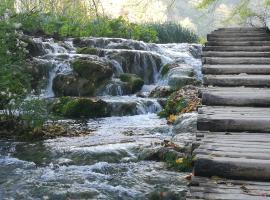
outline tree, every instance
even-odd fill
[[[270,5],[270,0],[237,0],[235,7],[232,10],[230,15],[228,19],[225,20],[225,22],[229,23],[231,22],[241,24],[245,24],[253,26],[260,25],[266,25],[266,19],[270,17],[270,13],[269,9]],[[215,7],[219,4],[223,3],[223,1],[221,0],[203,0],[197,4],[197,8],[202,9],[207,9]]]

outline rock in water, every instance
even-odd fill
[[[109,115],[109,112],[107,103],[102,100],[98,99],[82,98],[75,98],[66,97],[59,99],[53,106],[53,112],[59,115],[61,115],[65,117],[74,118],[87,118],[104,117]]]
[[[144,82],[141,78],[134,74],[121,74],[120,76],[120,80],[125,83],[127,83],[127,84],[131,91],[131,93],[135,93],[141,90],[144,84]]]
[[[150,97],[157,98],[164,98],[169,96],[169,95],[173,93],[173,90],[168,86],[159,86],[157,87],[153,90],[152,91],[151,90]]]
[[[81,57],[83,58],[78,58],[74,60],[71,64],[75,72],[81,77],[91,81],[95,83],[99,83],[109,79],[112,77],[113,73],[112,67],[108,63],[101,59],[97,57],[91,58],[86,57],[88,58]]]
[[[81,57],[83,58],[78,58],[74,60],[71,64],[73,69],[74,69],[74,73],[70,74],[61,74],[57,75],[53,81],[53,90],[56,96],[94,96],[99,88],[105,84],[106,82],[110,81],[113,74],[112,67],[108,63],[101,59],[97,57],[92,58],[90,57]]]

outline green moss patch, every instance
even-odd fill
[[[157,114],[161,117],[168,118],[175,115],[196,111],[198,106],[201,105],[201,100],[198,96],[198,88],[194,86],[185,86],[184,88],[175,92],[170,95],[164,108],[164,110]]]
[[[53,105],[53,109],[52,109],[54,113],[60,116],[74,118],[90,118],[103,117],[108,116],[108,108],[107,103],[101,100],[95,100],[87,98],[77,98],[63,97],[58,100],[58,102]]]
[[[119,77],[122,82],[126,82],[130,88],[133,94],[134,93],[140,91],[144,84],[144,81],[138,76],[134,74],[130,74],[126,73],[127,74],[121,74],[120,77]]]
[[[82,77],[93,82],[102,82],[102,81],[110,79],[112,77],[113,73],[112,67],[108,64],[97,60],[93,60],[86,58],[77,58],[79,59],[75,59],[72,63],[72,66],[74,70],[79,76],[80,77]]]
[[[161,71],[161,75],[164,76],[169,72],[170,68],[170,64],[167,64],[163,66]]]
[[[96,48],[82,47],[84,48],[78,48],[76,51],[77,54],[85,54],[94,55],[98,55],[99,54],[99,50]]]

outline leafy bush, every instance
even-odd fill
[[[187,29],[182,27],[180,24],[169,22],[165,23],[163,23],[149,24],[148,26],[153,29],[157,32],[158,42],[159,43],[181,43],[185,42],[192,43],[198,42],[199,38],[195,33]]]

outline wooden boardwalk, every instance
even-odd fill
[[[203,63],[204,83],[205,87],[201,89],[200,94],[204,105],[199,109],[197,142],[199,143],[199,147],[194,151],[195,160],[194,173],[190,186],[190,190],[187,199],[228,200],[270,199],[270,33],[267,29],[261,28],[229,28],[217,30],[208,35],[208,41],[203,49]]]

